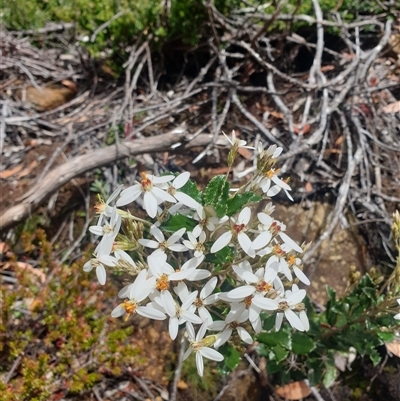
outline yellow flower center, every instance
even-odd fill
[[[154,187],[153,186],[152,182],[145,173],[141,173],[142,181],[141,179],[141,184],[144,191],[152,191],[150,190]]]
[[[203,306],[204,306],[203,300],[200,298],[198,298],[194,301],[193,305],[197,307],[198,308],[199,308]]]
[[[279,171],[279,169],[276,169],[272,168],[266,172],[265,175],[267,178],[271,178],[275,176]]]
[[[289,266],[292,266],[296,264],[296,257],[294,255],[290,255],[287,259],[287,262]]]
[[[268,292],[272,287],[273,286],[269,283],[265,281],[259,281],[256,286],[256,290],[259,292]]]
[[[127,315],[126,316],[125,321],[127,321],[131,314],[132,314],[136,313],[136,309],[137,307],[136,302],[129,300],[125,300],[123,303],[123,308],[124,306]]]
[[[281,245],[277,244],[275,245],[274,246],[272,252],[275,255],[281,257],[285,255],[287,253],[279,246]]]
[[[160,291],[163,291],[168,289],[169,287],[169,283],[168,276],[165,274],[164,274],[159,278],[157,279],[156,284],[156,289]]]

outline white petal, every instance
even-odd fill
[[[232,232],[230,231],[223,233],[214,243],[211,248],[210,252],[212,253],[216,253],[217,252],[229,244],[232,238]]]
[[[204,364],[202,356],[200,353],[201,352],[196,352],[196,364],[198,373],[201,378],[203,376],[204,368]]]
[[[209,326],[213,321],[212,317],[208,310],[204,307],[200,307],[198,310],[199,316],[200,314],[201,322],[201,323],[205,323],[207,320]]]
[[[171,317],[169,320],[169,333],[172,340],[175,340],[177,336],[179,327],[178,318],[176,317]]]
[[[275,175],[271,177],[271,180],[277,185],[283,189],[290,190],[291,190],[291,188],[287,183],[280,179]]]
[[[106,271],[103,265],[102,266],[101,264],[96,267],[96,273],[98,280],[101,285],[104,285],[106,281]]]
[[[151,175],[147,175],[153,183],[155,185],[166,183],[171,181],[176,177],[172,175],[166,175],[159,177],[158,177]]]
[[[296,276],[300,281],[306,285],[310,285],[310,282],[306,275],[305,275],[303,271],[301,271],[298,267],[294,265],[293,268],[293,270]]]
[[[162,320],[166,319],[166,315],[162,312],[154,308],[147,306],[141,306],[136,309],[136,312],[140,315],[151,319],[158,320]]]
[[[270,311],[277,310],[278,308],[278,303],[276,300],[268,299],[270,298],[259,297],[255,297],[252,299],[252,303],[258,307],[264,310],[272,310]]]
[[[167,313],[170,317],[176,316],[176,306],[175,301],[174,301],[172,296],[168,290],[164,290],[166,291],[161,291],[160,296],[161,301],[162,305]]]
[[[242,314],[246,307],[244,303],[240,303],[233,306],[232,306],[231,310],[226,317],[225,321],[229,324],[230,323],[237,320],[240,315]]]
[[[160,229],[154,225],[152,225],[150,229],[150,233],[154,236],[159,243],[165,241],[165,239],[164,235]]]
[[[252,249],[252,243],[250,239],[246,233],[242,232],[238,234],[238,241],[241,247],[245,252],[245,253],[251,257],[254,257],[255,255],[255,251],[256,250]]]
[[[220,331],[224,329],[226,325],[225,321],[219,320],[220,321],[215,321],[210,325],[208,326],[208,330],[219,331]]]
[[[89,272],[93,269],[92,260],[87,261],[84,265],[83,268],[83,269],[85,272]]]
[[[284,312],[287,319],[292,327],[300,331],[304,331],[304,327],[300,319],[296,314],[296,313],[289,309]]]
[[[243,341],[248,344],[252,344],[253,342],[253,340],[249,333],[243,328],[239,326],[238,325],[237,330],[239,335],[242,340]]]
[[[211,272],[208,271],[203,269],[194,269],[192,272],[186,279],[190,281],[196,281],[203,280],[211,276]]]
[[[262,212],[257,214],[258,220],[267,228],[269,228],[274,220],[270,215]]]
[[[247,224],[249,221],[251,217],[251,210],[249,207],[245,207],[240,213],[238,217],[238,224]]]
[[[116,318],[124,315],[126,311],[123,305],[124,304],[120,304],[111,312],[111,316],[114,318]]]
[[[198,342],[202,340],[207,330],[208,325],[207,323],[203,323],[200,327],[196,335],[196,341]]]
[[[288,235],[283,232],[280,232],[279,235],[284,242],[284,243],[288,245],[294,250],[297,252],[301,253],[303,252],[302,248],[298,245],[297,245],[295,241],[291,239]]]
[[[259,316],[257,319],[251,322],[252,327],[256,334],[260,333],[262,329],[261,320]]]
[[[203,322],[203,321],[200,317],[193,313],[186,310],[181,310],[181,317],[186,321],[190,322],[194,324],[202,324]]]
[[[181,270],[193,269],[198,267],[204,259],[204,254],[202,257],[198,258],[192,258],[190,259],[182,265]]]
[[[295,305],[302,301],[306,295],[306,290],[302,289],[298,291],[293,293],[288,297],[287,296],[287,301],[289,305]]]
[[[190,207],[188,208],[196,209],[201,205],[191,197],[188,195],[182,192],[176,192],[174,196],[178,201],[186,206]]]
[[[150,192],[145,192],[144,197],[144,207],[148,215],[152,218],[154,218],[156,216],[157,212],[157,208],[158,204],[157,205],[157,200],[154,195]]]
[[[155,187],[153,187],[153,188],[151,191],[156,198],[160,200],[161,201],[157,203],[165,202],[166,201],[172,203],[176,203],[176,201],[174,197],[163,190],[159,188]]]
[[[215,343],[214,344],[214,348],[218,348],[228,341],[230,337],[232,334],[232,329],[229,328],[225,330],[220,334],[219,335]]]
[[[184,245],[180,244],[173,244],[168,246],[169,249],[175,252],[185,252],[189,249]]]
[[[251,295],[255,292],[255,287],[250,285],[245,285],[247,286],[241,286],[232,290],[227,294],[229,298],[233,299],[243,299]]]
[[[168,245],[173,244],[179,240],[185,232],[186,230],[186,228],[183,228],[177,231],[173,234],[171,236],[167,241]]]
[[[143,239],[139,239],[138,242],[140,244],[143,246],[148,247],[154,249],[160,248],[159,247],[159,242],[153,240]]]
[[[199,351],[202,355],[208,359],[216,361],[222,361],[224,358],[222,354],[215,350],[209,347],[201,347]]]
[[[192,353],[193,349],[192,347],[189,347],[184,354],[183,358],[183,362],[184,361],[188,358],[191,353]]]
[[[182,241],[185,247],[189,249],[194,250],[195,248],[192,242],[188,240],[184,240]]]
[[[253,241],[252,248],[257,250],[262,248],[268,245],[272,237],[272,233],[269,231],[267,231],[262,233]]]
[[[213,277],[207,282],[203,288],[200,293],[200,298],[202,298],[203,299],[207,297],[212,293],[216,286],[218,280],[217,277]]]
[[[184,309],[188,309],[191,304],[193,304],[193,303],[197,297],[198,292],[197,290],[187,295],[187,296],[183,302],[181,308]],[[182,292],[182,287],[181,290]],[[181,284],[180,282],[179,284]]]
[[[183,172],[176,177],[173,182],[173,186],[178,189],[179,188],[183,187],[188,181],[190,177],[190,172]]]
[[[89,229],[90,232],[96,235],[101,236],[104,234],[103,229],[103,227],[98,225],[94,225],[96,226],[90,226]]]
[[[280,330],[282,323],[284,315],[283,313],[277,313],[275,321],[275,330],[278,331]]]
[[[299,317],[303,326],[305,331],[308,331],[310,328],[308,317],[305,311],[301,311],[299,314]]]
[[[266,191],[264,189],[264,194],[265,192],[267,196],[272,197],[276,196],[282,189],[280,186],[276,185],[275,185],[271,187]]]
[[[136,184],[122,191],[120,197],[116,203],[116,206],[123,206],[134,201],[135,200],[139,197],[143,190],[141,184]]]
[[[187,322],[186,325],[186,330],[188,334],[188,338],[192,341],[195,341],[195,332],[193,326],[190,322]]]

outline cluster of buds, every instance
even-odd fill
[[[226,215],[219,215],[215,211],[216,204],[212,205],[200,194],[187,171],[177,175],[169,174],[158,177],[142,173],[140,181],[127,189],[118,188],[107,201],[101,201],[96,210],[100,216],[96,225],[90,227],[91,232],[101,237],[93,256],[84,266],[85,271],[95,270],[100,284],[105,284],[108,271],[118,270],[129,273],[133,281],[118,293],[122,301],[112,312],[113,317],[139,315],[158,320],[168,319],[169,334],[173,340],[177,337],[179,329],[184,329],[190,344],[185,357],[194,351],[199,375],[203,375],[203,357],[220,362],[224,358],[217,349],[236,335],[246,344],[252,344],[254,334],[261,333],[263,316],[275,315],[275,326],[278,331],[284,319],[296,330],[305,331],[310,327],[303,302],[307,291],[298,287],[299,282],[305,285],[311,284],[303,271],[301,256],[303,249],[286,234],[286,225],[273,218],[274,206],[269,202],[260,213],[253,213],[254,200],[270,199],[283,190],[291,200],[288,182],[279,178],[275,164],[283,148],[272,146],[265,150],[259,146],[257,169],[251,180],[225,199],[222,191],[214,194],[211,182],[205,190],[221,203],[245,197],[247,201]],[[120,208],[143,196],[143,207],[150,219],[143,220]],[[240,147],[246,147],[246,142],[237,140],[234,135],[229,140],[232,146],[229,163],[231,167]],[[171,217],[182,224],[173,231],[163,224]],[[193,196],[193,185],[197,194]]]

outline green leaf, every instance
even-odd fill
[[[381,339],[386,342],[390,342],[394,340],[395,336],[395,334],[394,333],[386,332],[377,332],[377,336]]]
[[[277,345],[273,347],[272,350],[275,356],[277,362],[279,363],[287,359],[288,356],[290,351],[282,346],[281,345]]]
[[[228,200],[227,205],[227,209],[226,213],[228,216],[232,216],[238,212],[241,211],[244,206],[249,202],[256,203],[262,200],[262,197],[256,195],[252,192],[248,192],[241,194],[237,194]]]
[[[160,228],[161,228],[168,232],[175,232],[180,229],[186,227],[187,231],[192,231],[194,228],[198,223],[197,221],[186,216],[179,214],[175,214],[177,215],[169,215],[165,221],[161,224]]]
[[[306,354],[307,354],[315,348],[315,345],[313,341],[307,334],[300,332],[293,332],[292,335],[292,348],[293,352],[299,355]]]
[[[273,347],[279,345],[280,345],[290,350],[291,350],[291,337],[289,332],[285,332],[285,330],[281,330],[277,332],[265,333],[260,333],[257,337],[257,341],[258,341],[267,345],[268,346]]]
[[[220,368],[224,374],[227,374],[234,370],[238,364],[241,358],[240,354],[235,348],[228,344],[224,344],[223,346],[218,349],[218,351],[222,353],[224,356],[224,361],[220,364],[222,365]]]
[[[333,385],[334,382],[336,378],[337,372],[337,370],[334,364],[334,360],[329,360],[325,362],[325,368],[326,370],[323,379],[323,383],[326,388],[328,388]]]
[[[217,217],[222,218],[226,213],[227,208],[227,204],[229,197],[229,192],[230,186],[227,181],[225,176],[220,175],[212,178],[211,180],[205,189],[203,194],[204,204],[209,205],[213,207]]]
[[[184,186],[179,189],[179,191],[184,193],[192,198],[200,204],[202,204],[202,200],[201,193],[198,189],[195,183],[189,180]]]
[[[381,357],[376,348],[374,348],[370,350],[369,355],[370,358],[373,363],[374,366],[377,366],[380,362],[382,358]]]

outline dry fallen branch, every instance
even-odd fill
[[[29,190],[20,203],[6,210],[0,218],[0,230],[3,230],[19,222],[33,213],[40,204],[52,193],[75,177],[79,175],[97,168],[105,166],[127,157],[153,152],[171,151],[171,146],[179,142],[184,143],[177,149],[187,149],[193,147],[204,146],[208,144],[212,137],[206,134],[201,134],[190,140],[187,132],[181,130],[178,132],[174,132],[160,135],[156,137],[152,137],[123,142],[118,145],[114,145],[101,149],[94,150],[84,155],[76,157],[64,164],[56,168],[45,176],[39,183]]]

